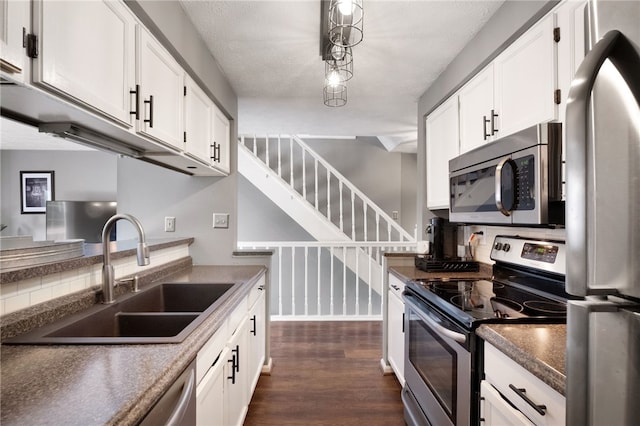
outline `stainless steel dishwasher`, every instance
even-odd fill
[[[160,425],[175,426],[195,426],[196,422],[195,360],[185,370],[164,394],[144,418],[140,423],[140,426],[156,426]]]

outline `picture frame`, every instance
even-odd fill
[[[51,201],[55,199],[54,171],[20,171],[20,188],[21,214],[44,214],[46,211],[46,202]]]

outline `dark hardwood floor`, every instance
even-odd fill
[[[272,375],[261,376],[251,402],[245,422],[246,426],[259,425],[404,425],[403,408],[400,395],[401,387],[394,375],[383,376],[380,368],[382,333],[382,322],[360,322],[315,321],[311,322],[271,322],[271,353],[273,361]]]

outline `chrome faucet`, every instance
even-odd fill
[[[124,219],[132,223],[138,232],[137,257],[137,262],[139,266],[144,266],[149,264],[149,249],[146,243],[144,231],[140,222],[134,216],[127,214],[116,214],[107,220],[102,231],[102,235],[103,255],[104,259],[102,273],[102,281],[103,303],[109,304],[114,302],[114,289],[116,285],[114,277],[114,269],[111,263],[109,236],[112,228],[119,219]]]

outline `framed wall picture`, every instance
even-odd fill
[[[54,200],[54,171],[20,171],[20,178],[21,204],[21,214],[44,214],[46,211],[46,202]]]

